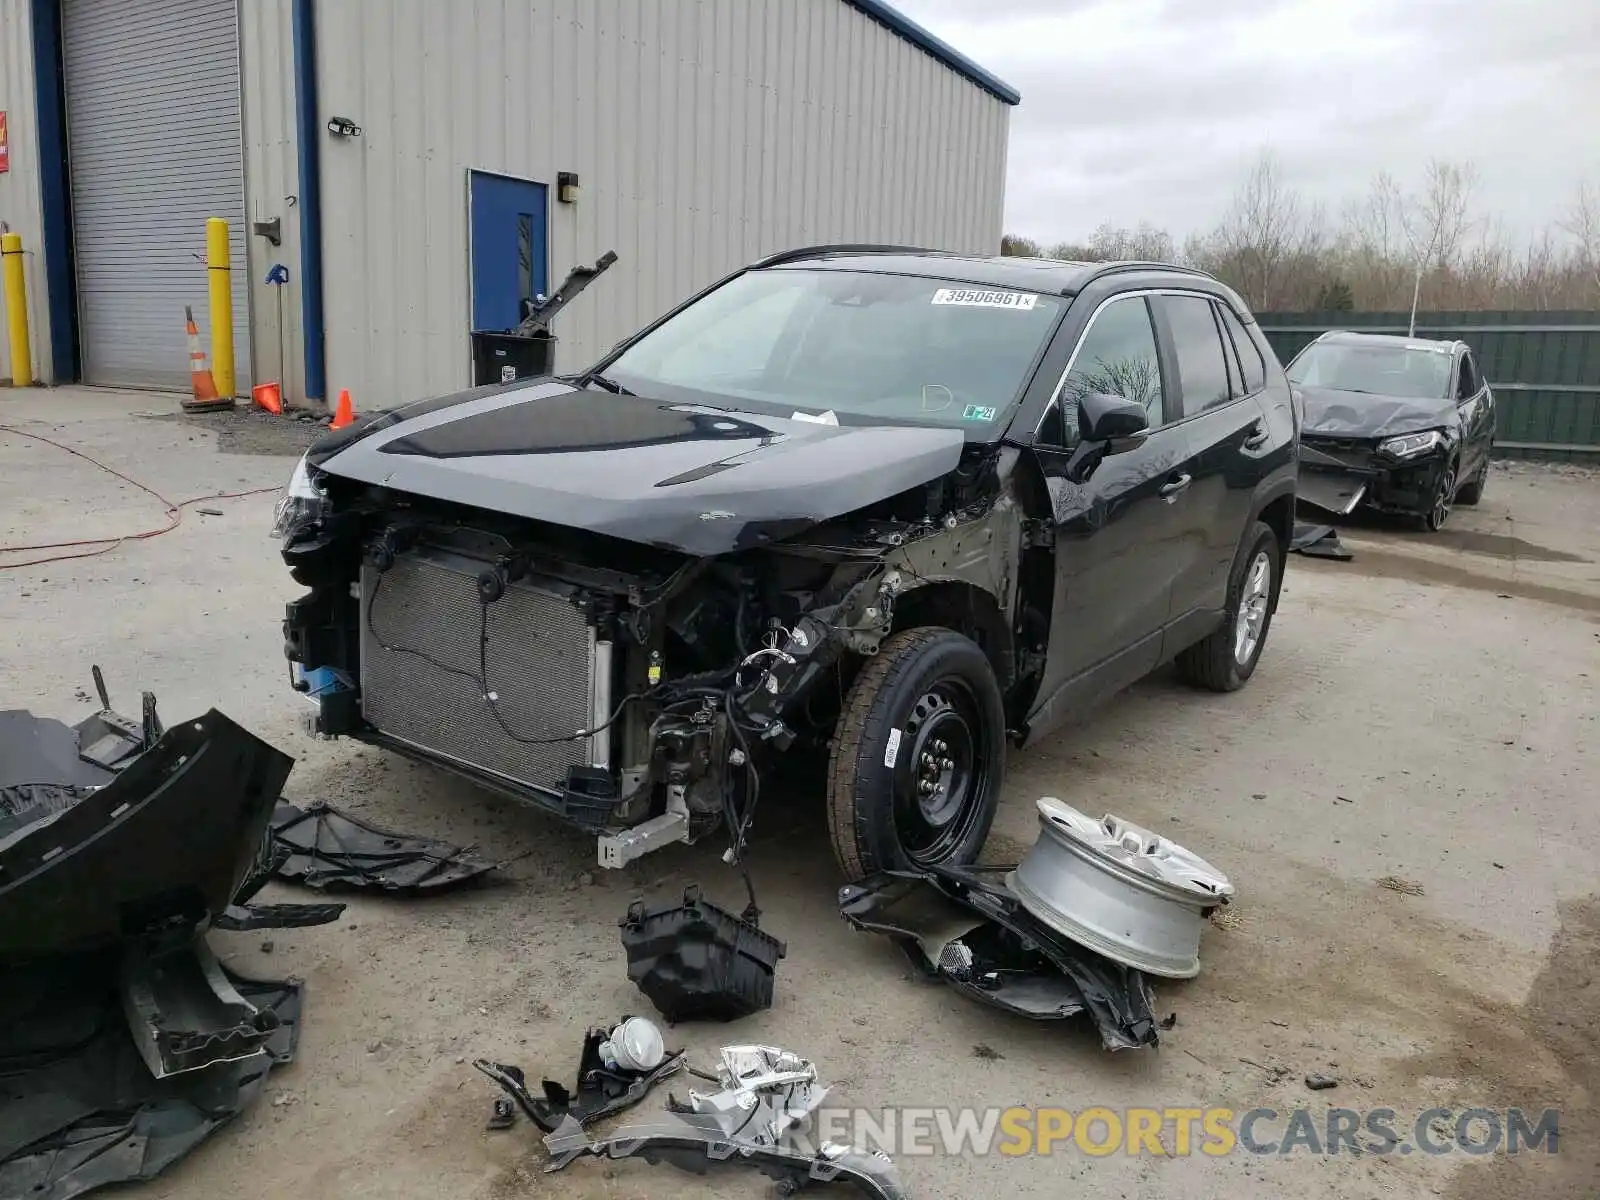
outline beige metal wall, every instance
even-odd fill
[[[550,188],[549,283],[554,288],[572,266],[615,248],[620,262],[558,319],[559,365],[575,368],[716,276],[775,249],[836,240],[888,241],[997,253],[1001,228],[1009,106],[840,0],[318,0],[319,122],[338,114],[361,125],[361,137],[341,140],[319,130],[322,178],[328,390],[351,387],[359,409],[464,386],[469,381],[467,171],[476,168],[545,182]],[[282,198],[295,193],[292,59],[287,0],[254,0],[242,6],[248,209],[286,221],[282,248],[250,238],[256,358],[266,379],[277,372],[277,304],[260,281],[271,261],[285,261],[294,280],[285,299],[291,326],[299,322],[297,214]],[[555,202],[556,173],[576,171],[583,190],[575,206]],[[298,381],[299,334],[291,332],[288,359]]]
[[[298,405],[305,397],[300,312],[300,214],[295,113],[296,97],[290,3],[286,0],[242,0],[239,6],[240,57],[245,161],[245,210],[247,223],[278,217],[282,243],[277,246],[246,229],[252,361],[257,381],[280,380],[285,396]],[[264,281],[273,264],[285,265],[290,276],[288,285],[268,285]]]
[[[6,231],[18,233],[23,239],[29,311],[33,378],[51,383],[51,352],[44,265],[42,255],[42,219],[30,0],[0,0],[0,108],[6,111],[9,131],[10,171],[0,175],[0,220]],[[0,379],[12,378],[7,339],[0,335]]]

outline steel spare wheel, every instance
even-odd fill
[[[1032,915],[1071,939],[1116,961],[1157,976],[1186,979],[1199,973],[1199,943],[1202,924],[1211,909],[1228,902],[1234,891],[1227,877],[1203,859],[1167,839],[1109,814],[1097,821],[1055,798],[1043,797],[1037,803],[1042,834],[1007,880],[1007,885]]]

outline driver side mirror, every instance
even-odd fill
[[[1118,395],[1103,393],[1089,393],[1080,399],[1078,405],[1080,443],[1094,443],[1103,447],[1105,453],[1114,454],[1133,449],[1145,440],[1149,431],[1149,417],[1143,404]]]

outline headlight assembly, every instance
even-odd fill
[[[305,455],[296,464],[289,481],[275,508],[271,536],[282,539],[319,523],[327,514],[329,505],[326,492],[313,479]]]
[[[1382,452],[1395,457],[1406,458],[1417,456],[1435,448],[1443,443],[1443,435],[1438,431],[1429,431],[1424,433],[1410,434],[1388,439],[1381,443],[1379,448]]]

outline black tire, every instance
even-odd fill
[[[847,695],[833,740],[827,792],[830,835],[837,861],[847,879],[856,881],[876,871],[941,864],[966,865],[975,861],[988,836],[999,799],[1004,768],[1006,724],[1002,695],[987,656],[972,640],[947,628],[923,627],[894,634],[864,666]]]
[[[1180,677],[1190,684],[1217,692],[1231,692],[1241,688],[1254,672],[1267,639],[1281,584],[1284,550],[1272,528],[1257,520],[1243,538],[1230,575],[1225,623],[1207,637],[1180,652],[1175,663]],[[1253,590],[1246,596],[1247,581],[1255,586],[1253,574],[1264,554],[1266,574],[1264,604],[1254,639],[1241,658],[1237,633],[1242,603],[1260,600]]]
[[[1456,497],[1456,502],[1462,505],[1471,506],[1477,505],[1481,500],[1486,483],[1490,468],[1490,459],[1486,453],[1484,462],[1472,480],[1461,488]]]
[[[1420,516],[1421,525],[1426,532],[1438,532],[1446,524],[1460,488],[1458,477],[1459,459],[1451,459],[1440,477],[1429,509]]]

